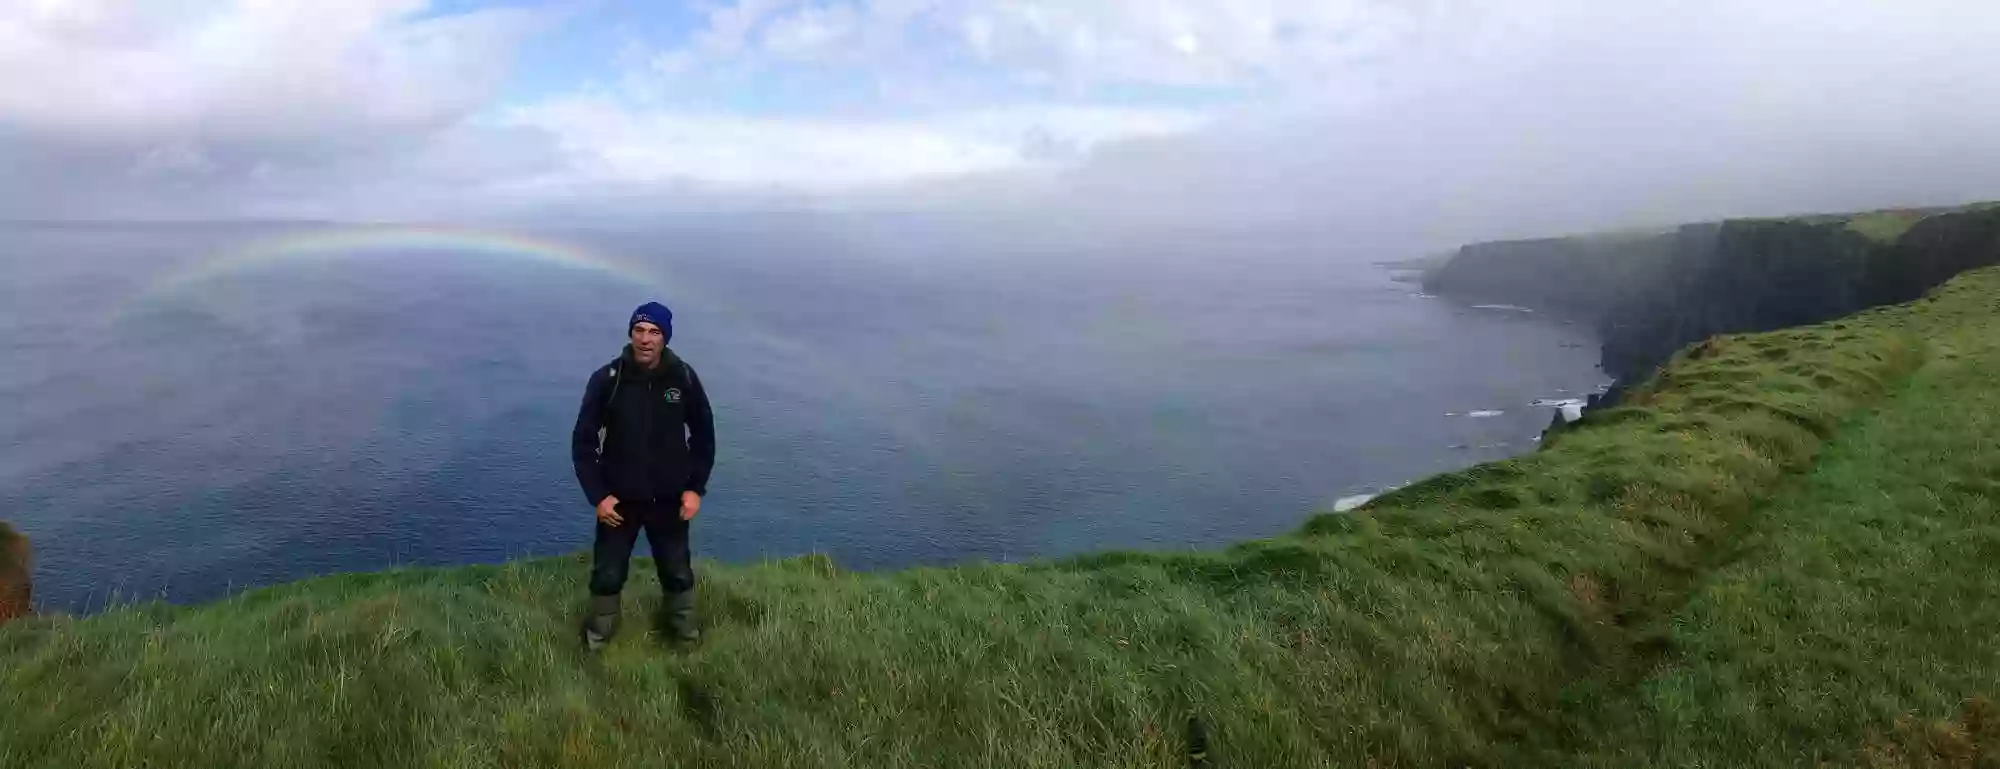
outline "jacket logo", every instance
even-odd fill
[[[669,388],[666,392],[665,397],[667,403],[679,403],[681,400],[681,391],[677,388]]]

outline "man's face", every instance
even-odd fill
[[[658,326],[650,322],[641,321],[633,327],[630,333],[630,339],[635,359],[639,364],[650,367],[659,361],[661,351],[664,346],[664,335]]]

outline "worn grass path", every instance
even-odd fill
[[[1574,711],[1589,736],[1577,763],[1604,766],[1804,766],[1853,763],[1877,766],[2000,766],[2000,720],[1990,704],[2000,698],[2000,446],[2000,287],[1983,278],[1952,285],[1925,311],[1896,319],[1929,342],[1927,364],[1874,415],[1837,435],[1810,475],[1788,486],[1749,522],[1730,548],[1729,562],[1710,575],[1665,631],[1675,654],[1633,689],[1612,692],[1578,690]]]
[[[1718,339],[1688,351],[1658,380],[1530,455],[1420,482],[1355,514],[1315,516],[1296,534],[1208,553],[1111,553],[1059,562],[849,574],[815,558],[750,566],[705,565],[700,601],[707,637],[693,649],[666,647],[644,633],[658,590],[636,568],[628,632],[599,657],[575,648],[585,566],[580,558],[334,576],[264,589],[202,606],[137,605],[86,618],[44,617],[0,627],[0,766],[296,766],[1186,767],[1190,718],[1201,724],[1212,766],[1269,767],[1565,764],[1711,766],[1919,760],[1980,726],[1928,725],[1955,715],[1959,698],[1989,693],[2000,664],[1975,637],[1994,618],[1993,433],[2000,405],[1978,385],[2000,374],[2000,271],[1961,277],[1933,300],[1808,329]]]

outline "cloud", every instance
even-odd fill
[[[133,175],[140,177],[202,176],[214,172],[215,165],[205,152],[194,145],[185,143],[173,143],[156,146],[144,152],[133,167]]]
[[[824,143],[784,130],[714,155],[779,160],[739,178],[711,169],[686,169],[690,176],[835,190],[832,207],[1018,208],[1087,216],[1306,223],[1358,239],[1436,241],[1729,215],[1851,208],[2000,196],[2000,157],[1979,138],[2000,129],[2000,110],[1969,96],[2000,77],[2000,59],[1989,45],[2000,8],[1955,0],[1828,7],[1800,0],[1603,3],[1527,0],[1505,4],[1158,0],[982,3],[952,0],[851,5],[761,4],[753,22],[730,28],[740,45],[725,56],[688,49],[694,71],[849,71],[876,81],[880,109],[916,113],[870,135],[847,122],[789,118],[783,123],[816,138],[821,130],[850,134]],[[1011,103],[1016,114],[1050,113],[1076,103],[1154,117],[1074,142],[1061,130],[966,131],[961,115],[993,112],[992,103]],[[764,40],[788,38],[791,18],[841,18],[837,41],[769,57]],[[797,147],[839,147],[839,157],[815,165]],[[701,92],[698,76],[673,83],[682,95]],[[724,122],[711,134],[755,136]],[[873,182],[915,180],[899,190]],[[543,123],[556,135],[582,134]]]
[[[1191,100],[1216,97],[1215,90],[1266,88],[1272,72],[1306,83],[1311,74],[1294,66],[1327,40],[1371,25],[1394,4],[1344,1],[1335,6],[1256,0],[1235,4],[1206,0],[989,3],[966,0],[886,0],[816,3],[793,0],[740,0],[708,9],[694,29],[663,45],[638,44],[623,54],[633,64],[609,87],[507,108],[506,123],[554,135],[575,171],[572,187],[595,183],[717,186],[879,198],[884,186],[1012,170],[1036,173],[1083,162],[1103,147],[1139,139],[1192,133],[1211,123],[1217,111]],[[1098,94],[1095,89],[1128,86],[1165,89],[1150,96]],[[772,107],[741,109],[747,98]]]
[[[452,150],[449,138],[490,102],[507,77],[514,45],[541,21],[532,14],[507,9],[432,16],[419,0],[341,0],[337,2],[240,2],[126,3],[107,0],[37,0],[0,13],[0,119],[7,141],[0,158],[9,172],[0,182],[0,216],[226,214],[275,180],[307,177],[343,179],[334,167],[397,172],[396,159]]]
[[[1336,69],[1345,61],[1376,55],[1395,44],[1422,19],[1423,4],[1341,0],[1290,2],[1277,0],[1089,0],[1082,2],[1028,1],[1002,4],[964,4],[952,10],[965,45],[978,58],[1073,86],[1116,84],[1229,87],[1260,85],[1304,86]]]
[[[1399,0],[1029,0],[878,0],[816,3],[799,0],[737,0],[709,10],[699,28],[681,40],[640,46],[653,78],[637,77],[631,84],[677,95],[698,93],[719,83],[737,87],[744,73],[812,74],[830,67],[862,77],[893,81],[923,79],[946,85],[974,100],[1033,94],[1076,97],[1109,88],[1149,87],[1169,96],[1175,89],[1280,92],[1318,88],[1344,68],[1390,54],[1436,26],[1465,24],[1488,16],[1478,5],[1459,2],[1403,2]]]
[[[567,34],[543,15],[507,10],[445,12],[417,0],[290,4],[261,0],[178,4],[171,15],[148,4],[40,0],[0,15],[0,215],[29,212],[466,216],[714,206],[998,210],[1063,219],[1303,223],[1350,242],[1439,242],[1625,223],[2000,197],[2000,106],[1980,97],[2000,83],[2000,6],[1966,0],[1906,0],[1897,3],[1521,0],[1500,4],[1447,0],[732,0],[701,6],[689,27],[638,37],[568,89],[501,103],[522,40]]]
[[[850,5],[809,6],[774,19],[762,35],[761,51],[779,59],[815,61],[839,55],[844,47],[859,31],[857,13]]]
[[[1268,83],[1307,83],[1346,63],[1390,52],[1430,26],[1486,16],[1476,4],[1377,0],[1019,0],[1004,3],[979,0],[875,0],[871,2],[806,3],[795,0],[741,0],[710,11],[704,28],[676,53],[709,65],[740,64],[745,56],[766,53],[785,59],[839,59],[867,63],[926,61],[939,66],[975,62],[998,69],[1002,75],[1078,87],[1114,84],[1241,86]]]
[[[112,141],[180,134],[189,138],[291,140],[370,131],[393,131],[446,125],[481,107],[505,79],[510,47],[530,21],[520,12],[496,11],[424,18],[417,0],[343,0],[339,2],[176,3],[172,15],[151,4],[37,1],[24,12],[0,15],[0,81],[14,86],[0,90],[0,113],[14,126]]]
[[[931,114],[920,118],[838,119],[760,118],[728,114],[641,109],[605,99],[575,98],[511,110],[505,119],[513,125],[535,128],[557,138],[578,173],[593,180],[640,183],[688,179],[709,183],[836,192],[854,187],[1013,168],[1072,156],[1104,143],[1141,136],[1174,134],[1192,130],[1202,122],[1197,114],[1177,110],[1039,106]]]
[[[2000,7],[1943,1],[1827,7],[1805,2],[1547,3],[1505,21],[1429,28],[1426,40],[1402,47],[1360,98],[1327,92],[1257,118],[1236,120],[1188,141],[1139,143],[1104,154],[1066,180],[1071,199],[1169,215],[1210,212],[1314,222],[1359,240],[1424,239],[1441,245],[1469,238],[1540,234],[1627,223],[1655,224],[1732,215],[1783,214],[2000,197],[2000,149],[1984,138],[2000,130],[2000,107],[1972,95],[2000,85],[2000,52],[1984,42],[2000,31]]]

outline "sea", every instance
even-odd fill
[[[1514,308],[1465,306],[1429,296],[1384,263],[1414,254],[1344,245],[1336,234],[1258,229],[1002,222],[909,215],[706,215],[598,225],[254,223],[18,223],[0,228],[0,515],[32,540],[37,605],[81,614],[140,599],[190,603],[315,575],[406,566],[450,566],[579,553],[589,547],[593,516],[573,476],[568,439],[588,375],[618,354],[631,308],[658,299],[676,311],[673,348],[698,370],[715,406],[719,450],[710,493],[692,531],[697,557],[739,564],[820,552],[850,570],[1056,558],[1103,549],[1183,550],[1287,533],[1315,515],[1431,474],[1530,451],[1562,404],[1605,387],[1591,330]]]

